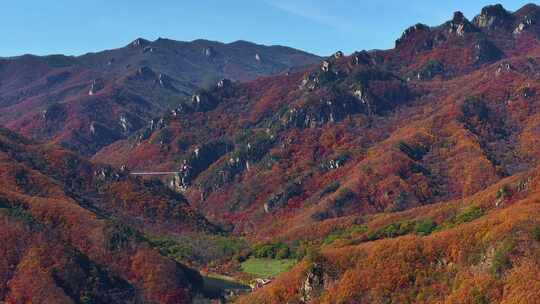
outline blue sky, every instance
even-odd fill
[[[242,39],[268,45],[279,44],[297,48],[321,55],[328,55],[339,49],[347,53],[363,49],[390,48],[405,28],[418,22],[435,25],[450,19],[454,11],[461,10],[469,19],[477,14],[483,6],[497,2],[478,0],[264,0],[48,0],[4,0],[0,14],[0,57],[30,53],[39,55],[60,53],[74,55],[122,46],[138,37],[142,37],[153,40],[160,37],[189,41],[200,38],[229,42]],[[511,11],[518,9],[529,1],[498,1]]]

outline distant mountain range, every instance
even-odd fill
[[[11,127],[26,135],[42,142],[51,140],[86,154],[95,152],[100,148],[130,134],[144,125],[148,120],[173,107],[182,99],[190,96],[197,88],[213,86],[220,80],[246,81],[257,77],[287,72],[319,61],[320,57],[282,46],[264,46],[242,41],[226,44],[203,40],[188,42],[161,39],[151,42],[140,38],[122,48],[75,57],[56,55],[40,57],[29,55],[0,60],[0,123]]]

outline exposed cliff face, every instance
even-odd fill
[[[476,16],[473,21],[476,26],[480,28],[485,28],[491,30],[496,29],[500,29],[511,30],[515,17],[509,12],[500,4],[485,6],[481,11],[480,15]]]

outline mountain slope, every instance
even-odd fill
[[[149,183],[128,177],[124,174],[106,166],[95,165],[67,151],[50,146],[37,145],[5,129],[0,129],[0,208],[2,243],[0,250],[3,256],[0,277],[0,298],[7,303],[30,302],[49,302],[68,303],[90,301],[97,303],[135,303],[140,302],[179,303],[189,303],[192,296],[202,288],[202,281],[197,272],[163,256],[149,245],[144,236],[133,227],[146,231],[157,231],[165,229],[171,233],[183,233],[187,231],[212,231],[213,227],[202,217],[195,212],[180,195],[173,193],[158,183]]]
[[[540,250],[538,212],[538,168],[529,173],[506,179],[490,188],[466,199],[428,206],[392,215],[383,215],[367,220],[364,224],[367,232],[357,233],[346,239],[339,239],[333,244],[322,249],[264,288],[238,301],[238,303],[381,303],[386,302],[409,303],[534,303],[538,300],[537,277]],[[431,230],[421,229],[418,223],[429,223]],[[498,193],[499,189],[507,189],[503,198]]]
[[[178,170],[182,173],[168,181],[173,188],[182,192],[209,217],[236,226],[236,231],[261,238],[285,234],[299,236],[312,226],[349,214],[391,212],[471,195],[507,176],[523,171],[536,163],[538,157],[533,143],[536,136],[539,45],[539,26],[533,22],[521,32],[513,33],[518,24],[538,12],[538,6],[528,6],[514,14],[506,13],[510,24],[503,28],[485,28],[468,21],[458,12],[451,21],[437,27],[408,29],[393,50],[355,53],[349,57],[339,53],[315,67],[302,72],[264,78],[244,84],[229,83],[196,93],[193,98],[170,113],[160,117],[130,139],[119,141],[97,153],[94,159],[135,170]],[[498,57],[492,57],[490,48],[476,51],[478,43],[497,48]],[[416,48],[437,37],[440,42],[425,49]],[[425,62],[431,62],[419,72],[417,67]],[[524,40],[530,44],[527,48],[519,49]],[[487,19],[494,14],[486,8]],[[463,47],[479,54],[463,52]],[[478,63],[478,56],[487,59]],[[500,38],[492,41],[490,34]]]

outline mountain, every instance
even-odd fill
[[[282,46],[264,46],[242,41],[226,44],[203,40],[182,42],[160,38],[152,42],[139,38],[125,47],[76,57],[57,55],[40,57],[28,55],[0,60],[0,123],[42,143],[52,141],[87,155],[93,154],[102,147],[131,134],[153,117],[173,107],[200,87],[213,85],[223,78],[241,81],[249,80],[261,76],[281,73],[318,62],[320,57]]]
[[[540,7],[532,4],[510,13],[500,5],[488,6],[470,21],[459,12],[442,25],[431,27],[419,24],[407,29],[391,50],[363,51],[346,56],[340,52],[305,70],[243,83],[226,83],[198,92],[172,112],[158,117],[134,136],[114,143],[98,152],[92,159],[135,170],[177,170],[182,172],[166,181],[172,188],[183,193],[194,206],[213,221],[234,227],[235,234],[247,236],[254,243],[285,243],[296,249],[309,243],[317,252],[267,286],[242,299],[239,303],[470,303],[508,303],[516,299],[536,299],[534,291],[524,286],[537,282],[533,278],[538,266],[537,175],[538,102],[540,49]]]
[[[482,27],[479,21],[470,22],[458,11],[452,20],[433,28],[418,25],[406,30],[393,50],[361,52],[346,56],[339,52],[316,67],[286,75],[266,77],[245,83],[226,82],[207,90],[200,90],[176,109],[159,117],[128,139],[116,142],[98,152],[92,159],[135,170],[170,170],[183,172],[168,181],[177,191],[181,191],[209,217],[237,226],[237,231],[274,237],[277,229],[299,227],[346,215],[396,211],[471,195],[506,177],[530,168],[536,155],[531,149],[536,115],[530,104],[536,100],[537,61],[539,29],[538,24],[526,21],[538,11],[538,7],[527,7],[513,14],[500,14],[501,6],[487,7],[475,20],[492,18],[490,12],[511,23],[502,28]],[[521,32],[516,32],[522,22],[532,23]],[[517,53],[517,47],[526,42],[528,46]],[[478,45],[490,45],[486,50]]]
[[[0,271],[0,298],[7,303],[33,302],[50,303],[137,303],[141,302],[178,303],[190,303],[193,296],[202,291],[202,279],[197,272],[161,254],[158,250],[153,248],[143,232],[166,230],[172,233],[185,233],[189,231],[216,231],[214,227],[188,205],[185,199],[159,183],[130,178],[126,174],[105,165],[94,164],[68,151],[50,146],[39,145],[2,128],[0,132],[0,233],[2,237]]]
[[[71,90],[81,97],[55,104],[41,112],[19,116],[47,98],[72,94],[51,84],[22,91],[8,89],[24,78],[15,78],[4,88],[13,96],[34,90],[44,92],[0,110],[8,127],[32,138],[26,139],[2,128],[0,143],[3,178],[0,194],[7,218],[2,226],[9,240],[0,249],[11,257],[4,267],[1,299],[21,299],[32,265],[44,265],[31,295],[35,298],[43,288],[72,299],[91,293],[98,302],[115,301],[119,295],[128,302],[188,302],[206,288],[192,268],[250,279],[244,264],[255,258],[293,258],[294,266],[268,281],[263,280],[253,292],[232,299],[240,303],[535,303],[539,297],[540,241],[539,172],[540,105],[540,6],[531,3],[512,13],[500,5],[489,5],[470,21],[459,11],[439,27],[417,24],[405,30],[393,49],[356,52],[347,56],[340,51],[327,58],[316,58],[316,64],[254,79],[241,81],[222,80],[181,90],[182,79],[164,63],[145,64],[126,72],[114,65],[161,52],[170,41],[149,42],[139,39],[113,55],[103,55],[99,61],[113,67],[108,71],[83,55],[75,67],[66,67]],[[50,66],[38,64],[43,58],[27,57],[5,75],[36,75],[49,72]],[[134,178],[131,173],[166,171],[175,173],[161,178]],[[103,272],[99,285],[89,278],[92,266]],[[211,58],[224,51],[214,47],[197,54]],[[77,79],[95,79],[91,86],[76,88]],[[58,261],[48,259],[53,251],[61,253]],[[47,248],[40,248],[44,237],[51,237]],[[16,235],[24,235],[28,241],[18,244]],[[81,274],[70,281],[67,273]],[[269,56],[260,52],[257,61]],[[76,287],[64,282],[82,282]]]

